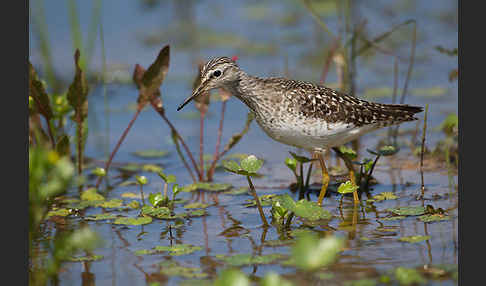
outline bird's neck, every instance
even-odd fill
[[[257,101],[258,99],[259,90],[261,90],[261,80],[263,79],[248,74],[241,70],[239,70],[237,79],[226,86],[226,89],[233,95],[239,99],[249,107],[252,111],[256,112],[258,107]]]

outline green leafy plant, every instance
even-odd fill
[[[143,207],[145,204],[143,189],[143,185],[146,185],[148,183],[148,179],[144,176],[140,176],[136,175],[136,177],[135,175],[137,183],[140,187],[140,190]]]
[[[292,158],[285,158],[285,164],[293,173],[296,178],[297,183],[297,187],[299,190],[302,197],[304,192],[304,191],[308,189],[312,170],[312,164],[309,165],[307,173],[307,176],[305,180],[305,185],[304,182],[304,177],[303,164],[311,162],[317,159],[310,159],[306,157],[298,155],[292,152],[288,152],[291,154]],[[299,172],[297,172],[297,168],[299,168]]]
[[[258,171],[261,167],[263,165],[263,161],[259,159],[254,155],[250,155],[240,161],[240,164],[234,161],[230,160],[224,162],[224,168],[228,171],[237,174],[241,175],[246,176],[250,188],[250,192],[253,196],[257,205],[260,216],[265,227],[269,225],[266,219],[259,199],[257,195],[253,184],[250,177],[256,176]]]
[[[301,269],[307,271],[311,271],[323,267],[331,265],[336,260],[344,245],[344,240],[334,236],[329,236],[321,239],[314,233],[303,233],[298,238],[296,242],[292,247],[291,251],[292,255],[291,259],[296,266]]]

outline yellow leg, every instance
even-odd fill
[[[344,155],[340,153],[338,153],[340,157],[344,160],[345,164],[347,167],[349,171],[349,175],[351,183],[355,186],[357,186],[356,182],[356,178],[355,174],[354,167],[351,160],[347,157]],[[354,201],[355,204],[359,203],[359,198],[357,192],[357,190],[356,189],[353,193],[353,197]]]
[[[324,160],[322,156],[322,153],[318,153],[317,156],[319,160],[321,166],[322,172],[322,185],[320,193],[317,202],[319,206],[322,205],[322,202],[326,193],[327,188],[330,180],[329,176]]]

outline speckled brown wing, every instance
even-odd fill
[[[350,96],[326,87],[307,82],[289,80],[286,85],[289,90],[289,93],[300,108],[299,113],[306,117],[318,118],[323,119],[329,123],[349,123],[359,127],[370,124],[378,123],[383,126],[393,125],[401,122],[417,120],[414,114],[424,111],[422,107],[406,105],[384,104],[370,102]]]

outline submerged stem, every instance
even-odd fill
[[[424,123],[422,136],[421,155],[420,163],[421,183],[421,195],[423,199],[424,197],[425,190],[424,183],[423,166],[423,162],[425,147],[425,139],[427,124],[428,104],[427,104],[425,108]]]

